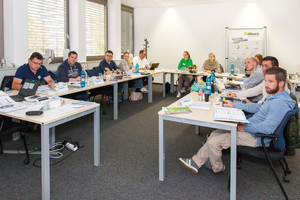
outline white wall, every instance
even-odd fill
[[[271,55],[277,57],[281,67],[285,68],[289,73],[295,73],[297,64],[300,64],[300,25],[299,21],[300,17],[300,0],[257,0],[257,2],[238,3],[238,2],[211,4],[207,4],[188,6],[156,8],[136,8],[134,13],[135,21],[135,52],[143,48],[143,42],[144,38],[148,38],[150,45],[148,52],[148,62],[160,62],[160,67],[167,68],[176,68],[182,56],[183,50],[188,50],[195,64],[202,67],[203,62],[207,59],[210,52],[214,52],[218,61],[224,66],[225,64],[225,27],[236,28],[259,28],[267,25],[267,55]]]

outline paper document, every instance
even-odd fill
[[[249,122],[246,118],[243,111],[239,110],[231,110],[215,109],[214,112],[214,120],[225,121],[240,122],[245,123],[249,123]]]
[[[179,102],[180,102],[182,106],[191,106],[191,104],[195,101],[190,97],[188,98],[184,98],[179,100]]]
[[[193,103],[192,101],[191,108],[193,109],[208,110],[210,109],[210,102],[204,102],[194,101]]]
[[[163,107],[162,109],[164,113],[168,115],[169,114],[187,114],[192,113],[192,112],[189,107]]]

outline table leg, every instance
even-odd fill
[[[165,140],[164,123],[165,123],[162,115],[159,115],[159,179],[160,181],[164,181],[165,177]]]
[[[164,71],[163,74],[163,97],[165,97],[165,92],[166,94],[165,87],[165,77],[166,73]]]
[[[291,89],[292,93],[296,95],[296,90],[295,92],[296,88],[296,84],[295,83],[291,83]]]
[[[170,75],[170,83],[171,81],[170,89],[170,93],[174,93],[174,75],[172,72]]]
[[[127,81],[123,83],[125,84],[124,94],[124,99],[126,99],[127,101],[128,97],[128,81]]]
[[[149,76],[148,77],[148,103],[152,103],[152,75],[151,75]]]
[[[51,127],[53,128],[50,128],[50,147],[54,146],[55,144],[55,127]]]
[[[199,126],[195,126],[195,132],[198,136],[199,135],[199,131],[200,127]]]
[[[45,125],[41,125],[41,167],[42,185],[42,199],[45,200],[49,200],[50,198],[50,172],[49,145],[49,124]]]
[[[118,118],[118,83],[114,83],[116,84],[113,84],[113,96],[114,102],[113,100],[114,117],[113,117],[116,121]]]
[[[99,166],[100,164],[100,107],[97,107],[95,112],[94,113],[94,166]]]
[[[231,162],[230,169],[230,198],[231,200],[235,200],[236,198],[236,177],[237,161],[236,154],[237,150],[236,139],[236,127],[232,127],[231,130],[231,149],[230,164]]]

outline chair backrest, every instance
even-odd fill
[[[274,134],[279,136],[278,138],[274,138],[273,141],[273,145],[276,150],[283,151],[285,148],[284,131],[285,127],[287,123],[291,117],[298,113],[299,109],[297,104],[296,104],[293,110],[288,111],[284,117],[282,121],[277,128]]]
[[[95,76],[99,76],[99,74],[100,72],[101,74],[100,69],[89,69],[91,70],[86,70],[87,73],[89,77]]]
[[[1,90],[4,91],[7,89],[5,88],[12,89],[12,84],[14,76],[4,76],[4,77],[1,84]]]
[[[222,65],[220,64],[219,63],[220,67],[221,73],[224,73],[224,69]]]
[[[56,72],[51,72],[53,71],[48,70],[48,72],[50,76],[53,80],[57,80],[56,77]]]

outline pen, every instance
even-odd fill
[[[224,108],[225,98],[226,97],[223,97],[223,101],[222,105]]]

